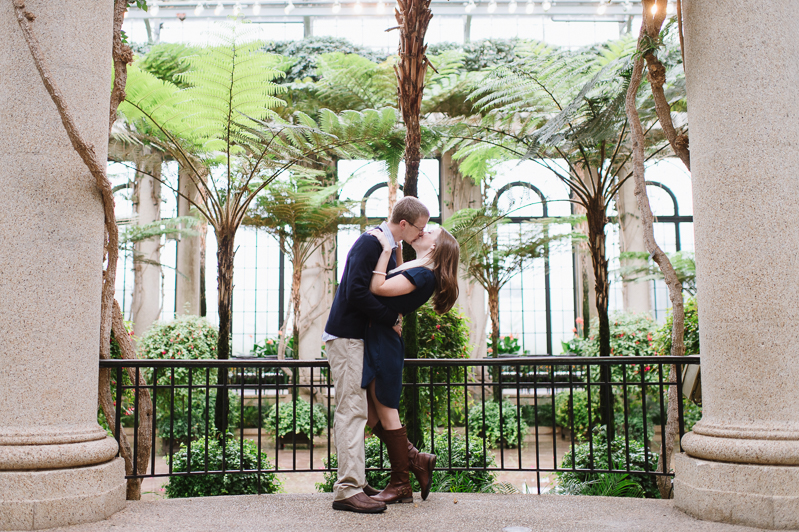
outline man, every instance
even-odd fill
[[[382,502],[376,501],[366,495],[364,433],[368,415],[367,394],[361,387],[364,350],[364,332],[370,320],[392,326],[400,333],[401,316],[381,304],[369,290],[372,274],[382,251],[382,246],[376,237],[363,233],[348,252],[343,275],[334,299],[323,337],[335,389],[337,405],[334,421],[334,426],[338,463],[338,478],[334,486],[333,509],[366,513],[383,512],[387,506]],[[379,227],[386,235],[392,248],[396,250],[398,241],[412,242],[421,235],[429,219],[429,210],[415,197],[406,197],[396,203],[390,220],[382,223]],[[393,253],[389,263],[389,270],[397,266]]]

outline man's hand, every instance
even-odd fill
[[[397,322],[393,327],[393,330],[400,336],[402,336],[402,314],[399,314]]]

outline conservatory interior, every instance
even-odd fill
[[[416,526],[439,530],[728,530],[799,529],[799,431],[797,283],[799,88],[796,1],[764,0],[756,9],[742,0],[491,0],[307,1],[5,0],[0,9],[8,51],[0,57],[0,138],[6,140],[0,167],[0,420],[0,530],[187,530],[219,528],[350,530],[368,523],[390,531]],[[439,315],[429,303],[401,319],[405,364],[399,412],[413,446],[437,456],[429,487],[410,479],[417,498],[373,517],[330,510],[338,467],[334,421],[338,401],[322,335],[351,249],[364,232],[382,223],[405,195],[419,198],[431,213],[426,229],[446,228],[460,244],[459,293],[454,309]],[[366,481],[379,490],[394,478],[386,444],[367,427],[364,437]],[[404,244],[405,261],[416,255]]]

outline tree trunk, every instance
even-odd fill
[[[491,330],[492,354],[491,358],[499,358],[499,337],[500,333],[499,310],[499,288],[492,287],[487,290],[488,298],[490,321],[491,319]],[[500,403],[502,398],[502,391],[499,386],[500,370],[500,366],[493,366],[491,372],[493,384],[493,397],[495,402]]]
[[[217,258],[218,262],[218,298],[219,336],[217,350],[219,360],[229,360],[230,354],[232,315],[233,272],[235,249],[235,231],[229,228],[223,228],[216,231],[218,246]],[[223,386],[217,390],[215,409],[215,425],[218,431],[223,435],[227,432],[229,401],[227,388],[228,374],[226,370],[220,368],[218,372],[218,384]]]
[[[300,289],[301,287],[303,264],[298,263],[295,259],[292,275],[292,286],[291,290],[293,301],[294,312],[293,323],[293,338],[294,342],[295,358],[299,358],[296,355],[299,345],[299,332],[301,313],[301,308],[300,301],[301,297]],[[297,251],[295,250],[295,257],[297,257]]]
[[[635,61],[625,103],[625,109],[631,128],[631,134],[633,145],[633,175],[635,182],[635,194],[641,210],[645,244],[653,258],[660,268],[668,288],[670,300],[672,304],[672,343],[671,356],[683,356],[685,352],[684,341],[684,308],[682,296],[682,286],[667,256],[657,244],[654,237],[653,224],[654,220],[646,191],[644,159],[644,147],[645,137],[636,106],[636,96],[642,80],[644,60],[640,55]],[[668,405],[666,431],[666,443],[659,457],[658,469],[663,472],[668,471],[673,453],[674,442],[678,428],[679,404],[680,398],[675,386],[670,386],[668,393]],[[644,5],[644,20],[637,48],[641,49],[647,28],[657,23],[647,16],[647,9],[653,0],[645,0]],[[670,498],[672,494],[671,487],[668,477],[658,477],[658,486],[662,498]],[[671,365],[669,379],[673,381],[676,377],[676,367]]]
[[[606,257],[606,241],[605,228],[607,220],[606,213],[606,207],[603,196],[593,196],[586,210],[588,229],[588,243],[591,256],[595,280],[596,307],[599,324],[599,354],[603,357],[611,356],[608,308],[609,295],[608,261]],[[610,366],[604,365],[600,367],[601,382],[608,383],[600,386],[600,416],[603,424],[607,425],[607,433],[608,441],[612,441],[615,436],[615,427],[613,411],[613,394],[610,382]]]

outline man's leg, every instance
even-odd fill
[[[366,392],[361,386],[363,367],[363,340],[340,338],[326,342],[326,351],[334,384],[337,404],[334,421],[334,426],[338,464],[338,479],[334,486],[334,500],[340,501],[351,497],[363,491],[362,487],[366,484],[365,471],[364,431],[366,425],[368,412]]]

